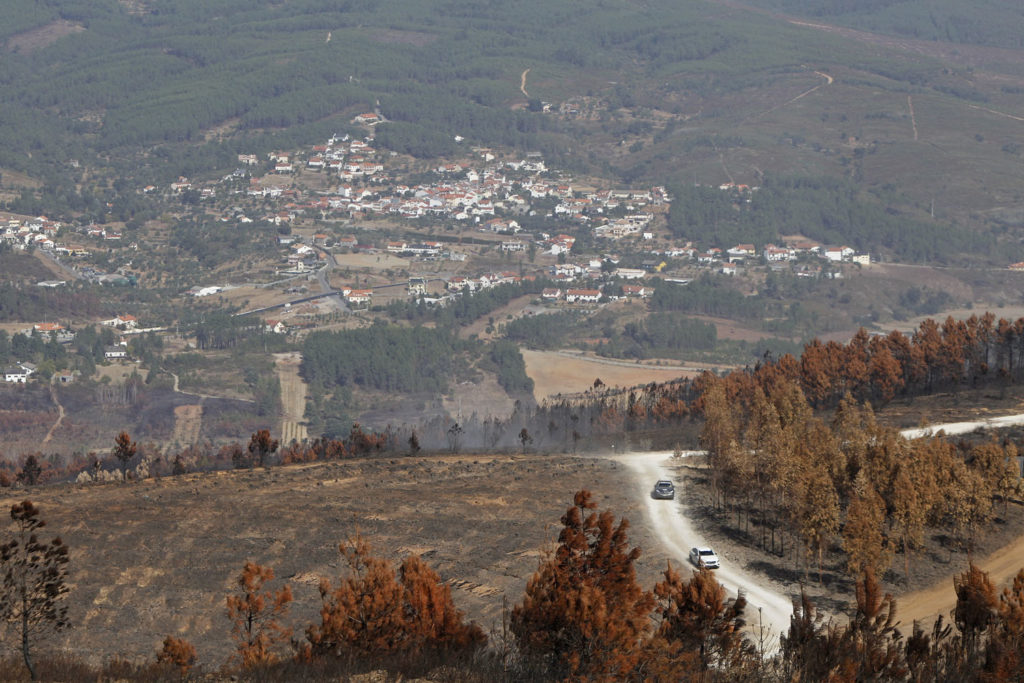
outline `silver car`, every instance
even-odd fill
[[[652,492],[652,497],[656,499],[670,500],[674,499],[675,491],[674,487],[671,481],[667,480],[659,480],[655,485]]]

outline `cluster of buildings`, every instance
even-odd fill
[[[48,340],[54,340],[61,344],[71,344],[76,335],[58,322],[41,322],[16,333],[28,336],[37,334]],[[2,377],[3,383],[26,384],[31,376],[36,373],[37,366],[28,362],[16,362],[2,369]],[[101,325],[114,328],[121,333],[130,333],[139,329],[137,317],[129,314],[117,314],[113,318],[99,321]],[[127,343],[123,338],[120,342],[104,347],[104,360],[110,361],[125,360],[129,357]],[[67,383],[74,381],[76,373],[60,372],[55,375],[56,382]]]
[[[556,183],[542,177],[548,170],[539,155],[528,155],[526,159],[496,163],[490,149],[476,148],[473,152],[485,161],[482,167],[459,163],[444,163],[432,169],[438,181],[411,186],[387,177],[371,136],[363,140],[333,137],[325,144],[313,146],[302,163],[291,155],[281,152],[271,154],[272,173],[262,178],[252,178],[246,193],[250,197],[279,199],[285,202],[285,210],[269,217],[277,224],[311,211],[321,215],[389,215],[409,218],[434,217],[475,223],[484,231],[515,234],[519,229],[517,221],[505,217],[528,211],[531,201],[548,197],[558,199],[553,216],[579,218],[584,222],[593,221],[604,212],[628,205],[631,211],[647,204],[663,204],[669,200],[663,186],[647,190],[598,190],[577,198],[571,186]],[[340,181],[336,186],[312,196],[290,187],[290,182],[276,181],[276,176],[294,173],[302,164],[308,170],[328,172]],[[251,166],[263,163],[256,156],[243,154],[238,157],[240,164]],[[649,222],[648,216],[641,220],[633,216],[624,223],[633,226]],[[609,218],[606,222],[623,222]]]
[[[19,249],[32,246],[50,251],[70,253],[70,250],[53,241],[62,226],[60,222],[49,220],[45,215],[25,220],[10,217],[0,228],[0,241]]]

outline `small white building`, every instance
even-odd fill
[[[127,359],[127,349],[123,346],[116,345],[106,347],[104,351],[104,358],[107,360]]]
[[[12,366],[4,369],[3,374],[4,381],[10,383],[27,383],[28,376],[32,373],[24,367],[18,366]]]

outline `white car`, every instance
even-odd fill
[[[689,554],[689,559],[692,564],[698,568],[717,569],[720,565],[718,557],[710,547],[693,547]]]

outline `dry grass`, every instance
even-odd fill
[[[455,603],[487,629],[500,621],[503,594],[513,604],[521,598],[527,577],[535,570],[539,551],[554,539],[557,522],[577,489],[591,488],[601,506],[635,520],[630,540],[648,549],[655,543],[642,529],[642,510],[629,492],[627,472],[610,461],[551,455],[399,457],[173,477],[130,484],[71,485],[13,492],[0,502],[0,508],[29,497],[40,506],[49,533],[61,535],[71,548],[70,578],[72,630],[53,644],[95,663],[116,655],[151,661],[167,633],[183,637],[197,646],[201,664],[213,669],[227,660],[231,647],[224,602],[243,563],[250,559],[272,567],[281,581],[291,584],[296,600],[289,623],[299,632],[317,616],[319,577],[337,580],[340,570],[338,545],[358,531],[371,540],[381,554],[396,561],[409,552],[418,552],[452,585]],[[643,583],[651,586],[665,558],[656,553],[639,565]]]
[[[522,353],[526,364],[527,374],[535,381],[534,395],[538,402],[556,395],[582,392],[592,387],[596,379],[600,379],[608,387],[626,387],[654,382],[662,382],[683,377],[696,376],[696,371],[682,370],[677,365],[670,368],[597,359],[592,357],[573,356],[549,351],[533,351],[524,349]]]

